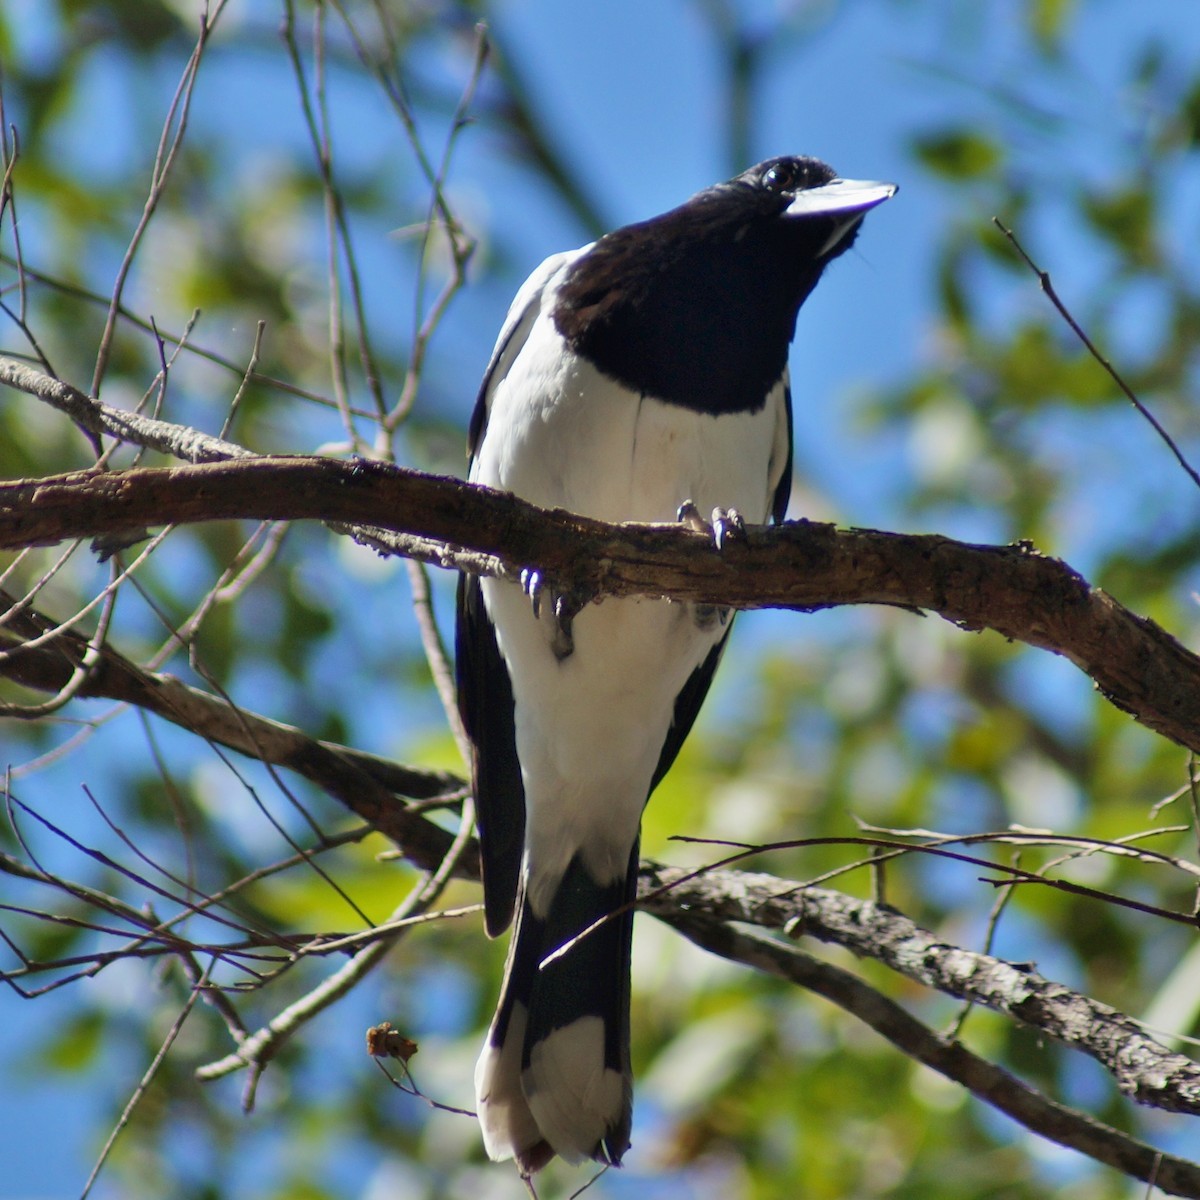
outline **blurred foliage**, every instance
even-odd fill
[[[893,463],[879,501],[895,524],[986,540],[1032,539],[1183,639],[1196,640],[1200,553],[1194,490],[1046,303],[991,216],[1018,230],[1044,269],[1071,273],[1073,311],[1196,462],[1200,325],[1195,194],[1200,75],[1167,29],[1132,41],[1101,89],[1120,121],[1066,98],[1092,93],[1087,24],[1104,0],[1036,0],[1003,10],[1011,50],[993,77],[976,76],[982,33],[962,6],[878,0],[891,20],[931,23],[939,50],[912,75],[938,101],[906,140],[914,180],[943,205],[915,365],[844,405],[865,464],[876,451]],[[204,53],[182,149],[130,275],[101,397],[270,451],[380,450],[366,347],[389,405],[400,395],[418,327],[450,275],[444,240],[427,229],[431,186],[370,61],[403,93],[430,161],[441,161],[472,66],[475,20],[490,19],[495,50],[471,111],[477,127],[450,146],[450,194],[479,248],[470,284],[429,346],[415,408],[383,449],[427,469],[461,470],[462,427],[497,309],[528,267],[473,179],[514,178],[582,240],[603,226],[603,205],[539,107],[500,6],[476,0],[295,5],[297,45],[357,255],[367,326],[355,323],[345,246],[334,265],[340,344],[331,334],[330,214],[275,5],[230,6]],[[696,864],[720,852],[670,841],[675,833],[742,840],[853,836],[862,822],[963,833],[1020,824],[1103,838],[1190,821],[1186,756],[1109,707],[1068,664],[904,612],[789,615],[784,636],[755,638],[743,620],[744,656],[646,815],[646,854]],[[591,1196],[1124,1198],[1122,1180],[1049,1150],[812,998],[696,952],[644,918],[636,936],[634,1014],[639,1123],[628,1168],[600,1179]],[[362,1030],[384,1018],[421,1043],[411,1070],[425,1095],[469,1105],[471,1066],[498,985],[502,956],[473,918],[424,926],[354,993],[288,1043],[261,1081],[253,1114],[240,1114],[240,1078],[199,1085],[192,1071],[232,1049],[225,1026],[198,1004],[116,1145],[96,1194],[147,1197],[522,1196],[515,1175],[484,1163],[475,1124],[395,1091],[362,1050]],[[458,766],[411,617],[404,569],[314,528],[265,531],[230,523],[175,531],[122,589],[109,640],[124,653],[312,733],[418,765]],[[32,20],[0,7],[4,127],[20,137],[12,206],[3,215],[1,352],[44,359],[60,377],[88,387],[116,272],[144,205],[162,122],[195,42],[195,5],[148,0],[52,0]],[[55,822],[51,830],[16,808],[2,847],[140,907],[153,890],[65,841],[58,829],[153,882],[157,863],[199,893],[215,891],[353,821],[330,799],[133,713],[92,702],[3,729],[13,795]],[[180,969],[125,961],[22,1009],[57,1011],[57,1023],[17,1049],[0,1089],[66,1077],[73,1128],[88,1127],[81,1162],[95,1153],[189,995]],[[1113,907],[1030,887],[1016,892],[995,931],[995,949],[1125,1010],[1141,1014],[1189,960],[1184,933]],[[388,914],[414,879],[375,836],[322,854],[322,870],[291,869],[243,889],[233,904],[246,925],[292,933],[357,929]],[[711,104],[735,115],[727,146],[753,145],[755,73],[798,71],[843,7],[695,2],[723,58]],[[1186,1153],[1195,1130],[1132,1112],[1090,1064],[978,1011],[964,1026],[970,1045],[1097,1116]],[[888,867],[887,899],[952,942],[982,947],[994,895],[974,868],[915,857]],[[28,396],[0,396],[0,473],[11,478],[79,469],[94,461],[86,439]],[[1139,865],[1094,856],[1065,868],[1072,878],[1188,910],[1187,890]],[[256,1029],[341,963],[315,959],[265,989],[233,994],[244,1022]],[[76,612],[111,576],[80,547],[37,598],[57,618]],[[3,929],[36,960],[91,952],[96,934],[4,913]],[[802,880],[860,862],[861,847],[795,847],[748,864]],[[957,1015],[950,1003],[865,965],[864,975],[942,1028]],[[60,551],[53,547],[15,563],[9,589],[32,588]],[[1089,135],[1102,152],[1080,163],[1072,127],[1081,118],[1112,126]],[[6,904],[45,908],[45,890],[6,878]],[[541,1194],[568,1195],[587,1175],[555,1165]],[[1191,832],[1155,837],[1155,849],[1194,856]],[[258,377],[232,406],[263,321]],[[866,895],[873,878],[858,865],[833,884]],[[163,389],[155,377],[198,312]],[[56,897],[55,912],[84,920],[86,901]],[[476,890],[455,884],[444,903],[473,903]],[[434,605],[446,617],[450,581],[437,579]],[[1196,1032],[1194,1011],[1173,1013],[1181,1033]],[[365,57],[345,29],[343,9],[364,38]],[[324,38],[320,91],[312,31]]]

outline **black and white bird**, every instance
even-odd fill
[[[496,937],[516,918],[499,1005],[475,1072],[478,1107],[487,1153],[495,1160],[513,1158],[526,1177],[554,1157],[618,1164],[629,1145],[632,1095],[629,1048],[631,910],[607,921],[555,957],[554,952],[634,897],[641,812],[694,722],[729,636],[729,613],[710,606],[653,599],[611,599],[586,606],[568,622],[516,582],[462,576],[458,600],[457,677],[461,713],[474,750],[473,779],[481,846],[487,932]],[[894,194],[894,185],[844,180],[813,157],[771,158],[663,214],[544,261],[519,290],[494,349],[469,427],[470,479],[530,500],[612,522],[663,522],[711,510],[719,527],[734,510],[745,522],[782,521],[791,491],[792,421],[787,355],[799,309],[829,262],[850,248],[865,213]]]

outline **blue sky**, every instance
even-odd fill
[[[900,195],[871,216],[854,252],[838,262],[802,313],[792,362],[805,384],[796,391],[797,465],[826,516],[858,525],[892,525],[889,503],[910,476],[910,446],[901,439],[864,438],[855,421],[854,395],[918,364],[932,349],[930,254],[936,235],[972,201],[915,169],[907,142],[915,128],[954,124],[1019,131],[1005,147],[1011,168],[1053,191],[1112,171],[1114,154],[1135,152],[1143,134],[1137,98],[1117,89],[1126,63],[1147,32],[1171,30],[1184,56],[1200,46],[1199,22],[1181,31],[1179,0],[1101,0],[1088,6],[1062,67],[1044,75],[1046,91],[1024,123],[998,120],[1014,101],[1010,85],[1028,53],[1013,3],[959,4],[948,47],[945,19],[928,17],[929,5],[897,3],[814,6],[816,28],[802,54],[781,52],[755,99],[754,159],[794,152],[817,154],[847,176],[899,182]],[[496,27],[528,77],[560,145],[593,188],[613,226],[649,216],[729,173],[714,48],[690,5],[680,0],[609,0],[604,4],[566,4],[552,0],[509,0],[497,10]],[[114,1061],[110,1095],[80,1094],[73,1083],[0,1074],[0,1199],[22,1200],[75,1194],[91,1165],[97,1132],[142,1067]],[[453,184],[523,275],[548,254],[587,239],[570,215],[532,190],[491,135],[482,130],[464,142]],[[273,145],[295,138],[293,85],[282,61],[215,57],[205,125],[245,122],[245,160],[252,170]],[[484,273],[446,325],[442,371],[460,395],[463,422],[517,278]],[[1086,244],[1051,199],[1024,234],[1045,256],[1064,295],[1085,294],[1093,275]],[[107,143],[97,135],[97,122],[128,101],[117,86],[123,67],[95,58],[96,104],[63,143],[105,170]],[[24,1005],[6,1000],[0,1028],[0,1062],[11,1062],[49,1029],[63,1000]],[[1194,253],[1200,179],[1182,178],[1169,216],[1182,253]],[[1107,434],[1153,450],[1150,437],[1131,412],[1114,410]],[[354,91],[344,100],[355,134],[344,145],[348,156],[374,149],[374,126],[355,117]],[[170,95],[169,71],[140,81],[136,101],[164,107]],[[1042,302],[1031,279],[1027,292],[984,298],[998,315]],[[992,533],[985,517],[971,513],[945,532],[983,539]],[[772,636],[770,618],[742,623],[747,645]],[[766,21],[785,4],[744,0],[742,9]],[[395,287],[382,268],[367,281],[382,302]],[[37,5],[25,4],[27,47],[38,41]],[[1129,340],[1135,349],[1146,314],[1133,314]],[[1049,137],[1042,116],[1059,132]]]

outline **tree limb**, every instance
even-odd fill
[[[976,546],[939,536],[842,529],[803,521],[751,529],[718,552],[706,535],[664,525],[612,525],[563,512],[542,510],[517,498],[452,479],[380,464],[311,457],[259,457],[165,469],[75,473],[0,485],[0,550],[161,525],[221,519],[315,519],[353,525],[369,541],[371,526],[400,532],[398,551],[423,560],[492,574],[536,565],[557,585],[584,597],[654,595],[747,608],[811,609],[846,604],[884,604],[932,611],[967,630],[991,629],[1009,638],[1064,655],[1094,680],[1110,700],[1150,729],[1200,752],[1200,660],[1152,621],[1130,612],[1059,560],[1040,555],[1026,546]]]
[[[888,906],[764,874],[723,871],[690,872],[643,863],[639,885],[639,906],[674,925],[681,913],[701,912],[706,920],[745,923],[783,931],[792,936],[808,935],[878,961],[922,985],[1000,1012],[1092,1057],[1112,1075],[1121,1091],[1141,1103],[1167,1111],[1200,1115],[1200,1064],[1164,1048],[1130,1017],[1040,975],[1033,968],[953,946]]]
[[[425,869],[435,870],[452,845],[454,835],[405,806],[402,798],[428,800],[463,792],[464,782],[450,773],[414,770],[350,748],[312,738],[300,729],[238,708],[171,675],[147,671],[109,647],[101,647],[77,694],[82,698],[105,698],[138,706],[202,737],[265,763],[290,769],[305,777],[391,838],[412,862]],[[13,617],[0,631],[0,675],[24,686],[43,691],[57,691],[73,673],[89,646],[86,638],[69,630],[36,647],[22,646],[54,624],[38,614],[26,611]],[[458,865],[463,877],[478,879],[477,849],[472,848]],[[0,605],[11,608],[15,599],[0,590]]]
[[[907,535],[797,522],[770,529],[755,527],[717,552],[706,536],[675,527],[611,525],[558,511],[548,513],[510,495],[374,462],[255,456],[241,447],[190,429],[116,409],[11,358],[0,356],[0,382],[57,406],[83,427],[203,465],[155,471],[83,472],[0,486],[0,549],[12,549],[73,538],[136,531],[148,525],[222,519],[319,519],[345,526],[362,542],[427,562],[490,574],[536,566],[556,585],[583,597],[656,595],[748,608],[773,607],[805,609],[869,602],[935,612],[966,630],[985,629],[1063,655],[1090,676],[1113,703],[1164,736],[1200,753],[1200,660],[1151,620],[1133,614],[1059,560],[1040,555],[1025,544],[1005,547],[975,546],[934,535]]]
[[[252,452],[236,444],[189,428],[113,407],[93,398],[70,384],[44,374],[14,359],[0,356],[0,383],[37,397],[68,416],[76,424],[92,434],[111,436],[119,441],[139,445],[194,463],[254,456]]]
[[[912,1059],[934,1069],[1042,1137],[1078,1151],[1133,1178],[1152,1183],[1167,1194],[1200,1198],[1200,1165],[1164,1153],[1090,1117],[1050,1099],[1001,1068],[976,1055],[960,1043],[938,1035],[897,1005],[848,971],[815,958],[771,936],[724,921],[699,910],[691,909],[662,918],[703,949],[793,982],[827,998],[869,1025]]]

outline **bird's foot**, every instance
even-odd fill
[[[711,521],[705,520],[697,507],[691,500],[687,500],[678,508],[677,519],[695,532],[703,532],[711,536],[718,551],[722,550],[727,539],[745,539],[746,525],[744,519],[738,510],[733,508],[727,509],[718,506],[712,510]]]
[[[535,619],[541,619],[544,598],[549,601],[549,609],[554,625],[551,648],[557,660],[561,661],[570,656],[574,650],[572,627],[574,617],[582,608],[586,601],[570,592],[560,591],[549,585],[541,572],[533,568],[527,568],[521,572],[520,578],[522,589],[529,598]]]
[[[564,593],[555,595],[553,611],[555,631],[551,644],[551,648],[557,660],[561,662],[573,653],[574,647],[572,628],[574,617],[583,605],[575,598]]]
[[[529,599],[535,619],[539,619],[541,614],[541,604],[545,586],[544,578],[541,572],[533,568],[526,568],[521,571],[520,580],[522,589]]]
[[[745,540],[746,534],[746,524],[743,517],[737,509],[725,509],[718,507],[713,509],[712,518],[713,537],[718,550],[722,549],[726,540]]]

